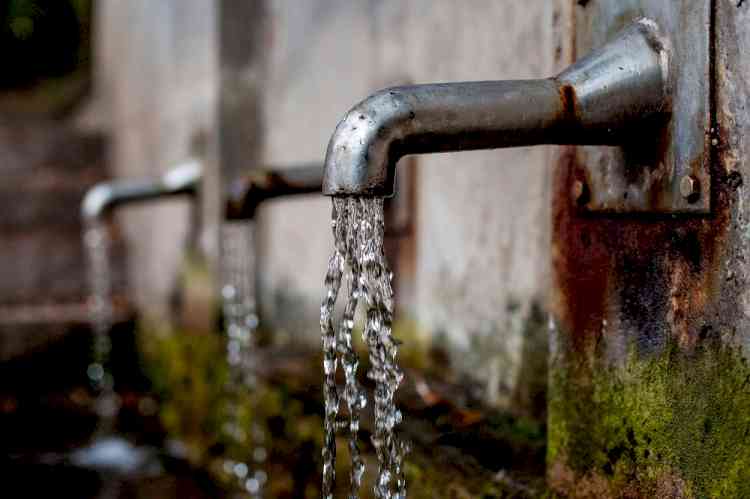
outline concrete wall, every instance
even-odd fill
[[[256,156],[264,164],[283,165],[323,160],[326,144],[339,119],[355,103],[380,87],[401,83],[539,77],[552,73],[555,62],[554,18],[556,1],[532,0],[522,3],[485,0],[470,2],[333,0],[265,2],[265,9],[240,9],[243,27],[263,35],[237,38],[247,44],[248,59],[234,57],[242,49],[223,36],[219,45],[214,26],[234,29],[231,2],[171,1],[161,2],[100,0],[98,14],[102,98],[111,120],[114,170],[121,176],[155,174],[190,153],[195,136],[207,137],[209,156],[216,147],[217,128],[224,173],[250,166]],[[412,208],[407,209],[409,233],[399,244],[401,319],[415,321],[422,336],[448,349],[457,369],[482,381],[488,400],[505,405],[532,405],[525,388],[544,377],[545,322],[543,313],[547,275],[549,150],[538,148],[419,157],[410,168],[418,168]],[[330,201],[314,196],[303,200],[275,201],[262,208],[260,218],[261,301],[266,322],[311,345],[319,345],[318,315],[324,271],[331,247]],[[127,210],[121,214],[130,248],[130,276],[136,300],[149,315],[164,314],[179,263],[187,216],[183,205],[173,204]],[[534,382],[519,383],[522,365],[540,366],[527,356],[543,359]],[[257,93],[240,102],[230,99],[235,83]],[[215,119],[219,73],[223,74],[220,127]],[[213,162],[207,192],[216,193],[219,183]],[[204,245],[212,254],[215,235],[207,230]]]
[[[216,53],[216,11],[214,2],[203,0],[170,0],[155,2],[148,0],[99,0],[96,6],[96,41],[97,91],[106,126],[112,139],[111,163],[115,177],[137,177],[157,175],[190,156],[198,156],[207,162],[207,168],[214,168],[216,99],[218,80]],[[182,259],[188,229],[189,209],[186,202],[177,200],[119,210],[117,215],[124,229],[128,252],[128,277],[133,296],[141,311],[147,316],[163,319],[169,316],[169,303]],[[216,253],[215,237],[203,237],[208,252]]]
[[[428,0],[394,1],[357,1],[321,0],[313,2],[269,1],[271,38],[268,50],[268,73],[264,94],[265,162],[277,164],[322,160],[328,139],[340,117],[354,104],[376,89],[392,84],[464,80],[541,77],[553,72],[555,49],[553,22],[555,2],[533,0],[521,3],[508,1],[436,2]],[[485,382],[488,399],[507,404],[515,394],[526,340],[542,342],[534,348],[544,356],[544,333],[529,334],[529,321],[536,332],[545,327],[538,310],[544,300],[547,271],[549,150],[540,148],[418,157],[417,210],[414,214],[416,250],[413,296],[401,317],[415,318],[421,332],[449,348],[457,367]],[[332,244],[329,227],[330,203],[323,199],[279,201],[262,210],[262,280],[265,315],[293,330],[304,326],[305,339],[318,343],[317,316],[325,267]]]

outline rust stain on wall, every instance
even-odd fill
[[[713,213],[706,217],[679,215],[674,217],[639,215],[618,216],[592,215],[575,206],[570,195],[572,182],[585,178],[576,149],[571,147],[562,149],[554,182],[552,257],[556,292],[553,307],[561,329],[576,352],[595,348],[607,323],[623,324],[625,330],[636,331],[640,338],[630,338],[643,347],[668,339],[663,335],[671,335],[686,349],[695,346],[707,307],[718,298],[721,257],[726,247],[730,217],[729,202],[724,187],[728,179],[714,161]]]
[[[386,255],[394,273],[394,279],[393,286],[397,303],[401,311],[413,310],[415,298],[416,265],[417,253],[417,225],[419,217],[417,200],[418,172],[418,160],[414,156],[401,159],[397,173],[397,187],[399,191],[397,196],[386,200],[385,208],[386,230],[384,243]]]

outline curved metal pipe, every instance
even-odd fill
[[[87,191],[81,206],[81,213],[84,220],[92,220],[102,218],[116,207],[121,205],[181,195],[196,195],[202,176],[202,169],[200,163],[196,160],[190,160],[170,170],[161,177],[156,179],[142,180],[122,179],[99,183]]]
[[[273,198],[316,193],[320,193],[323,180],[323,165],[319,163],[287,168],[271,168],[255,170],[246,176],[235,181],[230,187],[226,203],[225,219],[230,220],[242,220],[254,218],[258,206],[263,202]]]
[[[338,125],[329,143],[326,156],[323,193],[327,195],[393,196],[396,161],[405,155],[550,144],[589,145],[620,145],[645,119],[660,119],[671,112],[668,84],[668,52],[655,23],[644,18],[622,31],[608,44],[584,58],[554,78],[534,80],[470,82],[420,85],[390,88],[376,93],[355,106]]]

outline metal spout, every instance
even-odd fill
[[[254,218],[257,208],[262,202],[274,198],[315,193],[320,193],[323,180],[323,164],[311,164],[292,168],[269,168],[256,170],[246,176],[235,181],[230,187],[226,203],[225,218],[229,220],[244,220]]]
[[[170,170],[161,177],[156,179],[142,180],[123,179],[100,183],[88,190],[82,202],[81,211],[82,217],[86,220],[100,219],[120,205],[181,195],[196,195],[202,176],[202,169],[200,163],[196,160],[190,160]]]
[[[662,38],[655,22],[642,18],[620,32],[612,41],[577,62],[555,78],[532,80],[465,82],[395,87],[377,92],[354,107],[338,125],[328,145],[323,183],[323,194],[328,195],[390,196],[394,194],[395,164],[404,155],[551,144],[566,145],[620,145],[639,132],[646,120],[666,120],[671,112],[668,67],[668,45]]]

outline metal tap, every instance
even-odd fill
[[[669,81],[669,44],[660,33],[656,22],[641,18],[623,30],[610,42],[577,62],[556,77],[535,80],[462,82],[395,87],[377,92],[352,108],[338,125],[328,145],[323,183],[323,194],[328,195],[390,196],[394,194],[395,164],[404,155],[551,144],[584,145],[620,145],[643,129],[644,124],[668,119],[671,112]]]
[[[81,213],[84,220],[93,220],[102,218],[116,207],[121,205],[183,195],[196,195],[202,176],[202,169],[200,163],[196,160],[189,160],[184,163],[170,170],[160,178],[144,180],[121,179],[100,183],[89,189],[84,198],[81,208]]]
[[[258,206],[263,202],[270,199],[281,197],[314,193],[320,193],[323,180],[323,164],[310,164],[291,168],[276,168],[272,167],[256,170],[243,177],[238,179],[230,186],[225,209],[225,219],[230,220],[241,220],[254,218]]]

